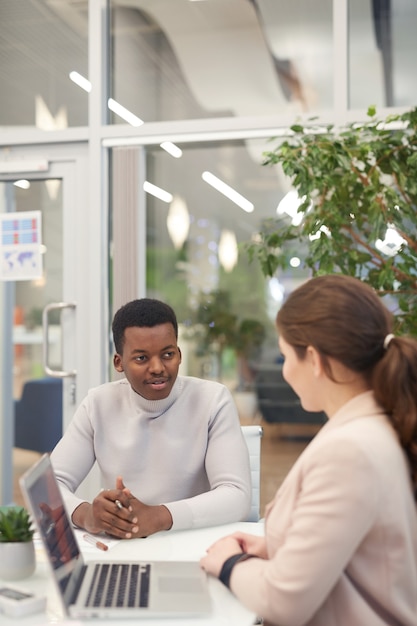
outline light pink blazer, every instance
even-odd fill
[[[417,626],[417,511],[410,484],[408,467],[395,433],[383,412],[375,402],[371,391],[352,399],[328,421],[298,459],[273,500],[266,508],[266,538],[269,560],[251,559],[235,566],[231,579],[231,590],[269,624],[283,626]]]

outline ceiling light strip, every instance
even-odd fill
[[[228,198],[245,211],[249,213],[253,212],[255,206],[248,200],[231,187],[225,183],[220,179],[210,172],[206,171],[202,175],[203,180],[209,184],[218,191]]]
[[[172,202],[173,198],[172,194],[153,184],[145,180],[143,187],[144,191],[165,202],[168,203]]]

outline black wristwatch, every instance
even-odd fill
[[[223,584],[229,588],[230,581],[230,577],[232,572],[232,570],[236,563],[244,561],[255,556],[244,552],[233,555],[224,562],[221,570],[219,575],[219,579]]]

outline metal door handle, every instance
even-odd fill
[[[58,302],[60,303],[51,303],[45,307],[42,314],[43,336],[43,366],[46,373],[52,377],[59,378],[76,377],[76,370],[71,370],[67,371],[61,370],[54,370],[49,365],[49,312],[56,310],[61,310],[66,308],[75,309],[76,305],[75,303]]]

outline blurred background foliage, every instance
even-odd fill
[[[389,116],[384,121],[377,118],[375,108],[369,107],[368,120],[362,124],[353,124],[340,128],[320,126],[316,119],[307,125],[294,124],[291,129],[291,135],[274,149],[264,153],[264,166],[279,166],[298,194],[298,220],[291,221],[285,214],[265,223],[256,240],[245,245],[250,260],[257,258],[265,276],[273,276],[278,268],[287,268],[290,259],[300,248],[306,250],[302,261],[313,275],[328,273],[341,273],[355,276],[370,284],[386,299],[395,316],[397,333],[417,334],[417,108],[396,116]]]

